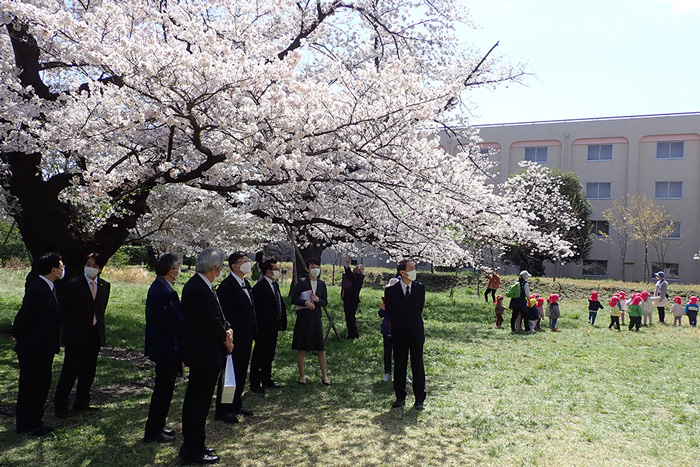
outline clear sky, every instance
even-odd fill
[[[465,29],[462,34],[467,41],[485,51],[498,41],[497,52],[512,62],[525,63],[527,71],[534,74],[525,78],[523,84],[500,85],[496,90],[479,90],[470,92],[470,97],[479,107],[474,110],[472,122],[477,124],[700,111],[700,0],[512,0],[462,0],[471,9],[472,19],[479,29],[473,30]]]

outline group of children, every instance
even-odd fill
[[[547,300],[548,304],[544,310],[543,307],[545,300],[537,294],[531,294],[527,301],[527,310],[525,316],[518,316],[516,319],[516,331],[522,331],[523,329],[521,322],[525,319],[529,321],[528,334],[540,329],[540,322],[543,317],[549,318],[549,327],[551,331],[557,332],[556,324],[561,314],[560,313],[558,302],[560,298],[557,294],[551,294]],[[495,301],[495,311],[497,318],[496,324],[498,328],[502,328],[503,318],[503,314],[505,310],[503,303],[504,296],[498,295]]]
[[[665,302],[659,297],[650,295],[648,291],[635,293],[627,299],[624,290],[614,294],[609,302],[611,320],[608,329],[614,328],[620,331],[620,325],[628,325],[625,321],[625,313],[629,319],[629,330],[635,329],[639,331],[640,327],[645,327],[652,324],[653,305],[661,305]],[[517,318],[516,325],[516,330],[522,330],[521,319],[529,320],[529,330],[540,330],[540,320],[545,316],[549,318],[549,326],[552,331],[557,332],[556,324],[560,316],[559,303],[560,297],[556,294],[549,295],[547,308],[543,312],[544,299],[535,294],[529,296],[526,316]],[[687,304],[683,307],[681,296],[674,296],[670,310],[674,317],[674,326],[681,326],[682,316],[687,315],[691,326],[697,326],[697,316],[700,309],[697,296],[691,296]],[[597,318],[598,310],[603,310],[604,306],[600,303],[598,292],[593,291],[588,299],[588,322],[593,326]],[[498,295],[495,302],[496,324],[497,328],[502,328],[504,308],[502,295]]]

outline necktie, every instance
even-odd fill
[[[281,297],[279,289],[277,282],[273,282],[273,287],[276,300],[277,304],[277,315],[278,321],[281,321],[282,317],[282,311],[283,307],[282,306]]]
[[[406,298],[410,298],[410,286],[407,286],[406,288],[406,292],[405,296]]]
[[[55,287],[51,289],[53,295],[55,299],[57,304],[59,303],[57,294],[56,289]]]
[[[95,281],[91,279],[90,284],[90,288],[93,300],[93,302],[96,298],[97,290],[97,285]],[[92,325],[95,326],[97,322],[95,313],[93,316]]]

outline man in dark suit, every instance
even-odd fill
[[[217,294],[223,311],[226,318],[233,330],[233,342],[234,346],[232,355],[236,381],[236,387],[232,404],[221,403],[221,398],[223,387],[223,372],[218,386],[216,404],[215,419],[230,423],[238,423],[237,413],[251,417],[254,413],[242,406],[242,395],[246,381],[246,377],[251,356],[252,343],[256,334],[256,325],[255,305],[251,285],[243,278],[252,272],[252,264],[246,254],[242,252],[233,252],[228,260],[231,273],[217,288]]]
[[[343,283],[342,298],[344,306],[344,311],[348,335],[348,339],[355,339],[359,338],[359,333],[356,321],[356,314],[360,301],[360,292],[363,285],[364,277],[364,265],[356,265],[354,269],[350,269],[351,260],[348,256],[345,263],[345,272],[343,276]]]
[[[175,440],[174,431],[165,429],[165,423],[170,406],[177,376],[182,370],[183,315],[177,292],[172,287],[180,272],[180,261],[178,255],[167,253],[161,256],[155,264],[156,278],[148,290],[145,309],[146,324],[145,337],[145,355],[155,363],[155,384],[151,399],[144,437],[144,442],[170,442]]]
[[[215,463],[219,461],[213,450],[205,446],[205,425],[216,383],[227,356],[233,348],[233,334],[225,318],[212,285],[220,276],[224,268],[224,254],[216,248],[206,248],[198,256],[196,266],[196,274],[184,285],[182,293],[182,304],[184,323],[183,356],[185,364],[189,367],[189,379],[182,410],[183,442],[179,455],[184,464],[192,463],[203,464]]]
[[[416,271],[415,264],[409,260],[401,260],[397,266],[397,271],[402,280],[385,290],[386,312],[391,324],[395,368],[394,385],[396,400],[392,407],[401,407],[405,405],[406,391],[406,378],[409,351],[413,378],[413,389],[415,397],[414,409],[422,410],[426,395],[425,388],[425,375],[423,359],[423,347],[425,339],[422,315],[425,301],[425,288],[423,284],[415,281],[416,277]]]
[[[272,380],[271,372],[277,344],[278,332],[286,329],[287,325],[286,309],[279,289],[278,282],[280,275],[279,267],[276,260],[271,259],[261,263],[261,278],[252,289],[254,298],[257,323],[257,333],[255,339],[255,346],[252,354],[250,374],[250,387],[252,392],[263,393],[265,388],[276,388],[281,387]]]
[[[70,280],[62,292],[62,339],[65,346],[65,357],[60,377],[56,388],[55,399],[56,417],[65,418],[71,415],[68,411],[69,395],[77,379],[78,381],[73,407],[73,411],[90,410],[98,410],[89,406],[90,398],[90,390],[95,377],[98,356],[100,349],[105,343],[105,312],[110,292],[110,284],[98,276],[106,263],[105,257],[97,253],[92,253],[87,256],[84,268],[84,274]]]
[[[18,433],[29,433],[35,436],[41,436],[54,431],[51,427],[43,423],[44,407],[51,383],[53,357],[60,351],[59,340],[60,318],[59,305],[54,286],[55,281],[63,278],[65,270],[61,257],[56,253],[50,253],[38,259],[33,269],[40,275],[27,286],[21,307],[14,320],[12,336],[16,343],[15,348],[19,363],[19,385],[16,409],[16,429]]]

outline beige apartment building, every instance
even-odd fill
[[[577,172],[595,210],[592,216],[594,232],[607,231],[614,241],[615,235],[603,219],[602,212],[611,207],[614,200],[630,195],[644,195],[655,203],[665,205],[674,220],[676,229],[665,241],[666,249],[661,258],[653,247],[649,252],[649,261],[655,271],[664,270],[668,280],[683,283],[700,283],[700,262],[692,258],[700,249],[700,188],[698,182],[700,174],[700,112],[694,113],[616,117],[482,125],[478,126],[484,150],[490,147],[495,164],[496,182],[521,168],[517,165],[524,160],[535,161],[548,167]],[[609,243],[598,237],[584,264],[547,265],[547,275],[621,279],[624,266],[626,280],[641,281],[644,276],[644,249],[640,242],[630,242],[624,260],[616,243]],[[452,154],[460,151],[458,140],[442,135],[441,146]]]

